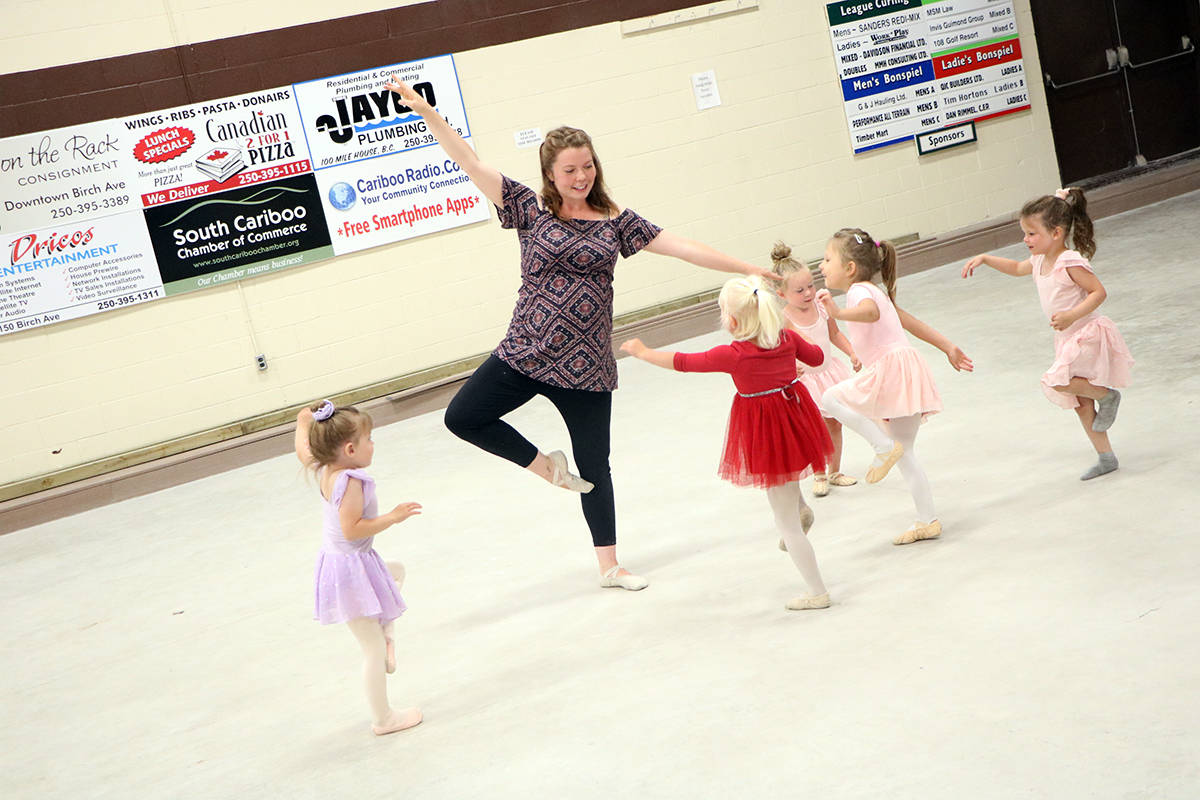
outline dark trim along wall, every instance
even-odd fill
[[[599,24],[651,15],[698,5],[697,0],[438,0],[421,4],[211,41],[0,76],[0,138],[194,103],[387,64],[517,41]]]

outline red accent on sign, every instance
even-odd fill
[[[149,134],[136,144],[133,150],[134,157],[144,163],[155,163],[167,161],[182,155],[196,142],[195,135],[191,130],[177,126],[165,128]]]
[[[981,69],[991,66],[1021,59],[1020,39],[1014,38],[1009,40],[977,48],[972,47],[950,54],[933,57],[934,75],[938,78]]]
[[[141,195],[143,207],[150,207],[209,194],[260,182],[311,171],[311,164],[306,158],[298,161],[237,173],[231,180],[224,183],[209,181],[157,190]]]
[[[216,161],[226,157],[229,153],[226,151],[218,150],[214,150],[211,154],[207,156],[207,159],[211,161]]]

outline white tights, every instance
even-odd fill
[[[767,496],[775,516],[777,526],[783,537],[788,553],[807,584],[811,595],[815,596],[825,594],[827,590],[820,574],[814,551],[803,530],[800,511],[806,507],[798,480],[789,483],[766,489]]]
[[[387,696],[385,660],[386,653],[385,627],[374,617],[360,617],[347,621],[347,626],[357,639],[363,652],[363,681],[374,725],[381,726],[388,724],[392,711]]]
[[[915,439],[921,423],[921,414],[887,420],[882,426],[845,405],[835,393],[836,387],[832,387],[822,395],[822,404],[837,420],[864,438],[878,455],[885,455],[891,450],[893,441],[898,442],[904,447],[904,453],[897,464],[908,485],[916,510],[917,522],[928,524],[937,518],[931,489],[926,473],[915,457]]]
[[[392,710],[388,702],[386,680],[386,653],[387,641],[393,638],[394,620],[382,623],[375,617],[360,617],[347,621],[347,626],[358,641],[363,653],[363,678],[366,695],[375,726],[386,726],[392,720]],[[405,572],[401,562],[386,562],[387,569],[399,586],[403,584]]]

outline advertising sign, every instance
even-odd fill
[[[456,164],[446,157],[424,120],[383,87],[393,73],[413,87],[470,143],[470,134],[452,56],[448,55],[297,84],[296,97],[323,200],[334,254],[343,254],[489,219],[488,203]]]
[[[141,212],[135,210],[82,222],[66,224],[5,237],[3,257],[0,261],[0,334],[15,332],[155,299],[164,294]]]
[[[830,30],[854,152],[859,153],[962,122],[985,119],[1030,108],[1012,0],[841,0],[826,4]]]

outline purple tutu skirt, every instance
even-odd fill
[[[370,548],[364,551],[341,553],[323,550],[318,553],[315,570],[315,599],[314,618],[322,624],[342,623],[354,618],[367,617],[377,618],[382,624],[400,617],[406,608],[397,586],[382,559],[374,549]]]

